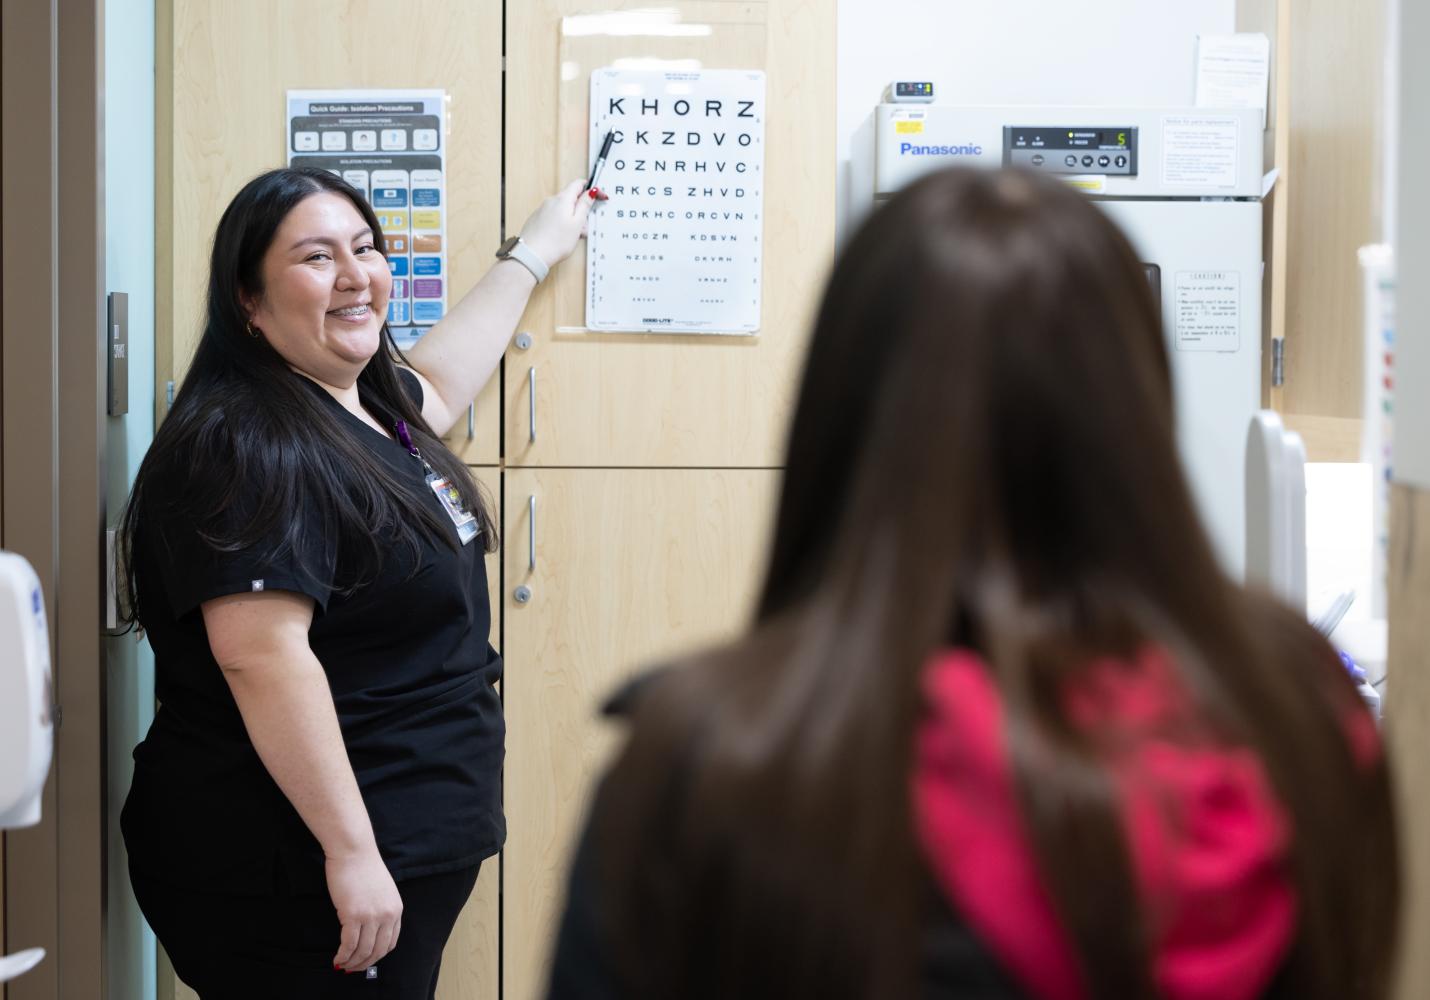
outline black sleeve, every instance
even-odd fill
[[[226,513],[210,517],[200,516],[186,499],[196,492],[189,486],[187,470],[179,470],[152,485],[161,498],[142,530],[155,584],[163,591],[169,612],[177,620],[208,600],[239,593],[279,590],[303,594],[313,599],[319,612],[325,611],[331,591],[336,552],[324,529],[324,519],[313,503],[293,512],[262,539],[236,547],[222,542],[237,535],[261,507],[262,490],[258,483],[246,489],[241,484]],[[304,519],[295,536],[301,541],[296,548],[285,537],[294,517]]]
[[[936,886],[929,884],[926,895],[921,943],[923,994],[925,1000],[1028,1000],[1028,995],[973,932]]]
[[[599,789],[579,841],[569,878],[564,912],[561,919],[553,959],[547,1000],[616,1000],[624,994],[619,987],[609,951],[601,939],[602,920],[601,901],[604,896],[600,885],[593,831],[597,824],[603,796]]]
[[[420,412],[426,398],[420,381],[415,373],[409,368],[397,366],[399,383]]]

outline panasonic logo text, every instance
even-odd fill
[[[983,146],[974,144],[962,145],[920,145],[902,141],[900,145],[900,155],[931,156],[979,156],[983,154]]]

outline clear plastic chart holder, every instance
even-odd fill
[[[600,268],[596,284],[589,285],[588,244],[584,240],[567,264],[553,273],[557,334],[590,333],[643,340],[664,333],[753,334],[758,328],[763,246],[764,72],[767,60],[767,6],[764,2],[732,3],[713,0],[660,9],[602,10],[561,19],[556,176],[562,180],[588,177],[606,131],[618,127],[621,133],[596,184],[611,194],[594,208],[592,244],[609,252],[621,246],[621,261]],[[591,309],[590,287],[618,288],[620,310]],[[637,227],[614,213],[647,213]],[[691,227],[702,211],[709,222],[692,238]],[[678,287],[681,306],[672,313],[671,294]],[[593,117],[593,87],[604,102]],[[590,315],[605,319],[596,329],[587,325]],[[612,213],[605,229],[600,229],[604,213]]]

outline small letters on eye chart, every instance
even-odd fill
[[[616,134],[598,185],[610,199],[597,204],[588,228],[586,326],[593,331],[754,334],[760,325],[765,111],[765,76],[761,71],[711,70],[690,72],[597,70],[592,75],[588,163],[594,161],[608,131]]]

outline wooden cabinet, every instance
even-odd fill
[[[500,857],[494,857],[483,863],[477,885],[460,916],[444,951],[437,992],[437,1000],[497,1000],[501,996],[499,975],[500,905]],[[488,589],[493,615],[492,645],[502,651],[499,623],[499,599],[501,568],[501,556],[499,551],[487,558]],[[498,469],[479,468],[473,470],[480,484],[497,503],[493,515],[497,525],[502,524],[501,501],[501,477]]]
[[[1242,0],[1237,5],[1237,31],[1265,32],[1272,41],[1272,70],[1267,122],[1265,169],[1278,171],[1276,186],[1266,201],[1263,355],[1270,360],[1272,341],[1280,339],[1284,348],[1284,384],[1273,384],[1269,361],[1262,402],[1280,411],[1287,424],[1302,435],[1311,461],[1359,461],[1363,365],[1362,277],[1357,254],[1359,247],[1384,240],[1388,231],[1382,216],[1385,147],[1384,88],[1387,0],[1348,4],[1325,0]]]
[[[780,474],[771,470],[561,470],[507,470],[505,486],[503,609],[507,666],[504,693],[509,728],[505,796],[508,824],[503,907],[505,1000],[533,1000],[545,986],[548,954],[565,887],[569,849],[584,814],[589,790],[605,765],[619,730],[598,718],[599,704],[626,677],[669,656],[733,635],[747,622],[763,568],[768,525]]]
[[[1392,487],[1390,516],[1389,591],[1389,665],[1392,676],[1388,684],[1386,737],[1393,765],[1391,769],[1397,802],[1401,846],[1402,897],[1408,901],[1403,910],[1397,988],[1393,995],[1400,1000],[1418,1000],[1430,994],[1430,953],[1408,942],[1423,941],[1430,925],[1430,820],[1430,797],[1426,796],[1423,764],[1430,746],[1430,628],[1425,611],[1430,591],[1430,492],[1402,482]]]
[[[452,288],[465,292],[484,274],[501,239],[502,4],[414,0],[396,10],[355,0],[244,0],[159,0],[157,7],[157,193],[156,342],[157,416],[165,414],[164,383],[181,381],[200,335],[211,239],[223,208],[248,178],[285,162],[285,91],[291,88],[444,88],[449,98],[448,223]],[[499,862],[495,857],[484,866],[477,887],[449,940],[438,990],[440,1000],[495,1000],[499,995]],[[447,438],[452,447],[469,465],[499,465],[500,379],[495,377],[475,405],[475,420],[460,419]],[[193,995],[161,967],[160,997],[182,1000]],[[496,468],[475,470],[493,496],[500,498],[500,473]],[[500,559],[489,561],[494,610]]]
[[[527,0],[507,8],[506,220],[512,233],[549,192],[587,172],[590,72],[619,64],[765,70],[767,92],[761,329],[756,337],[595,334],[584,330],[584,246],[536,292],[520,324],[527,337],[507,351],[504,383],[504,620],[508,749],[504,788],[508,825],[503,884],[503,1000],[531,1000],[542,995],[574,837],[618,733],[598,717],[600,703],[624,677],[661,659],[734,634],[747,620],[764,567],[765,544],[803,352],[834,246],[834,10],[818,0],[680,1],[654,11],[638,0],[606,2],[598,14],[583,0]]]
[[[162,391],[166,381],[181,382],[201,333],[211,240],[223,209],[248,178],[286,163],[285,92],[297,88],[443,88],[448,92],[450,145],[447,172],[449,263],[453,289],[467,290],[484,274],[500,241],[502,47],[502,4],[493,2],[449,3],[442,0],[411,0],[399,6],[374,6],[360,0],[159,0],[157,7],[156,228],[159,251],[156,266],[156,336],[157,418],[167,411]],[[478,402],[470,440],[464,418],[450,435],[454,447],[468,464],[499,464],[499,380],[494,379]]]
[[[834,11],[824,0],[671,3],[655,13],[641,0],[602,3],[609,13],[592,16],[589,0],[527,0],[507,7],[506,219],[513,233],[546,194],[587,172],[588,87],[591,70],[634,58],[651,66],[670,59],[704,68],[765,69],[767,76],[762,327],[755,337],[702,337],[584,332],[584,247],[536,293],[520,327],[532,337],[530,348],[508,351],[505,378],[506,463],[523,466],[598,466],[771,467],[781,465],[785,432],[813,308],[832,255],[834,215]]]
[[[1288,44],[1290,97],[1288,222],[1289,252],[1286,297],[1286,378],[1282,408],[1289,414],[1350,421],[1360,422],[1362,389],[1362,279],[1356,251],[1383,238],[1381,213],[1384,130],[1382,110],[1386,36],[1384,0],[1368,0],[1348,6],[1332,0],[1298,0],[1291,14]],[[1326,429],[1312,425],[1310,444],[1320,444]]]
[[[438,1000],[496,1000],[500,997],[499,964],[499,940],[500,858],[494,857],[483,863],[477,886],[460,915],[444,952],[436,996]]]
[[[623,676],[653,661],[731,635],[746,622],[764,566],[765,543],[805,344],[834,246],[834,5],[821,0],[673,0],[656,11],[642,0],[605,0],[596,14],[585,0],[455,3],[419,0],[395,8],[351,0],[158,0],[158,177],[157,377],[159,386],[182,377],[199,335],[210,239],[224,206],[247,178],[284,162],[284,93],[289,88],[442,87],[450,96],[448,215],[452,288],[459,296],[485,272],[497,243],[563,182],[584,175],[590,70],[625,60],[684,60],[686,67],[764,69],[767,93],[761,330],[753,338],[587,334],[583,323],[584,246],[537,291],[518,329],[530,335],[508,351],[502,371],[448,437],[498,499],[504,547],[492,566],[494,620],[507,668],[503,688],[509,735],[504,788],[510,838],[502,862],[489,861],[444,953],[439,1000],[527,1000],[540,994],[574,831],[615,736],[595,715],[600,701]],[[183,997],[170,978],[160,996]]]

